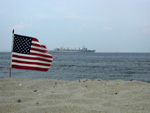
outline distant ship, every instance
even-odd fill
[[[80,49],[72,49],[66,48],[60,47],[62,48],[56,48],[53,50],[48,51],[51,52],[88,52],[93,53],[97,50],[88,50],[88,49],[84,47],[82,49],[78,48]]]

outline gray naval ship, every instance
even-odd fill
[[[84,52],[93,53],[97,50],[90,50],[83,46],[83,48],[79,49],[81,48],[77,49],[71,49],[62,47],[58,48],[56,48],[53,50],[49,50],[49,52]]]

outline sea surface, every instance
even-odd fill
[[[12,77],[27,78],[31,78],[35,79],[40,78],[46,79],[67,80],[72,81],[82,79],[88,79],[95,80],[93,79],[112,80],[116,79],[127,80],[134,80],[150,82],[150,53],[51,53],[54,59],[51,67],[48,72],[43,72],[27,70],[12,69]],[[9,77],[10,63],[10,56],[11,56],[9,52],[0,52],[0,77],[4,77],[5,78]]]

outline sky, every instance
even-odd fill
[[[81,48],[84,46],[89,49],[93,49],[97,52],[150,52],[150,0],[0,0],[0,52],[11,52],[12,40],[12,29],[15,29],[15,33],[27,36],[35,37],[39,39],[40,43],[46,45],[49,50],[60,47],[76,49],[74,48]]]

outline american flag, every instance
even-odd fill
[[[44,71],[48,71],[49,67],[50,68],[53,58],[48,52],[46,46],[44,45],[40,45],[40,44],[37,38],[30,37],[26,36],[18,35],[19,34],[14,34],[13,44],[12,53],[12,59],[11,66],[12,68],[23,69],[31,70]]]

